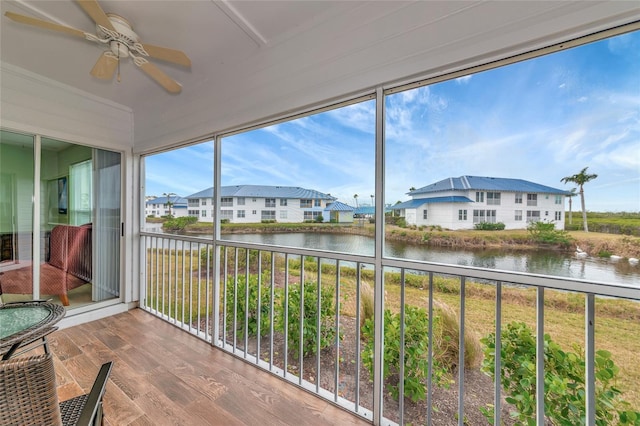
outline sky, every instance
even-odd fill
[[[523,179],[560,189],[571,190],[576,185],[560,182],[563,177],[574,175],[585,167],[599,176],[585,185],[586,208],[590,211],[640,211],[640,32],[635,32],[527,61],[391,95],[386,98],[385,136],[385,204],[408,200],[409,188],[420,188],[446,178],[467,175]],[[224,138],[222,142],[221,172],[223,185],[247,184],[297,186],[331,194],[344,203],[361,205],[372,204],[375,184],[375,100],[356,104]],[[213,142],[209,142],[146,157],[146,195],[170,193],[186,196],[213,186]]]

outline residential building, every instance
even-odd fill
[[[476,224],[483,222],[505,224],[505,229],[525,229],[530,222],[542,221],[554,223],[556,229],[564,229],[564,211],[565,197],[571,194],[567,191],[520,179],[470,176],[448,178],[409,192],[410,200],[391,207],[406,219],[406,224],[420,226],[439,226],[446,229],[473,229]]]
[[[328,206],[335,203],[335,197],[312,189],[285,186],[247,185],[236,185],[232,186],[222,186],[220,194],[220,219],[235,223],[259,223],[263,221],[289,222],[291,223],[309,221],[315,221],[320,215],[327,222],[324,213]],[[189,216],[197,217],[200,222],[213,222],[215,217],[214,210],[214,189],[212,187],[186,197]]]
[[[188,216],[187,209],[187,199],[176,195],[169,197],[158,197],[150,199],[145,202],[145,217],[160,217],[170,215],[174,217],[181,217]]]

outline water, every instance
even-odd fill
[[[391,257],[483,268],[557,276],[623,285],[630,285],[640,287],[640,264],[632,265],[625,259],[615,261],[597,258],[577,258],[569,254],[548,250],[541,250],[521,252],[492,249],[465,249],[435,248],[388,241],[386,245],[386,255]],[[374,256],[374,238],[365,236],[345,234],[301,233],[282,233],[280,234],[226,234],[221,237],[226,240],[257,243],[280,246],[313,248],[330,251]],[[211,235],[198,235],[204,238],[212,239]],[[155,229],[148,229],[156,232],[161,230],[160,225]]]
[[[461,250],[457,249],[427,247],[389,241],[386,244],[386,255],[392,257],[501,270],[558,276],[608,283],[640,286],[640,265],[631,265],[624,259],[617,261],[595,258],[577,258],[567,254],[549,250],[541,250],[522,252],[488,249]],[[310,233],[285,233],[283,234],[224,234],[223,239],[241,242],[249,242],[292,247],[302,247],[374,256],[374,238],[357,235]]]

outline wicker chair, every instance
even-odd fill
[[[82,395],[63,402],[58,403],[54,366],[51,354],[44,354],[35,356],[14,358],[9,360],[0,362],[0,425],[101,425],[103,420],[102,405],[102,399],[113,362],[103,364],[89,394]]]

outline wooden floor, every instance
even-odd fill
[[[56,332],[49,336],[50,349],[54,353],[60,401],[89,391],[101,363],[110,360],[115,361],[104,400],[106,421],[109,426],[137,425],[364,425],[369,423],[238,359],[139,309]]]

